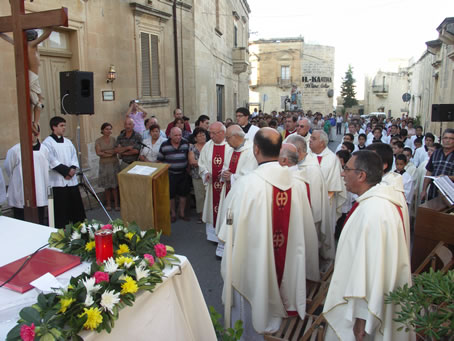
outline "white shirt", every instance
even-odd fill
[[[147,138],[148,139],[143,140],[143,144],[144,144],[148,147],[143,147],[141,151],[140,155],[144,156],[148,161],[152,162],[156,162],[159,151],[161,144],[167,140],[167,138],[163,138],[161,135],[153,145],[151,137]]]

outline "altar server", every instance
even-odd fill
[[[78,181],[76,175],[79,164],[76,151],[71,141],[63,136],[66,129],[66,122],[64,118],[55,115],[50,121],[50,126],[52,130],[52,134],[45,139],[43,143],[49,151],[49,164],[51,169],[49,172],[49,184],[52,188],[54,197],[55,227],[59,228],[63,228],[70,222],[74,223],[82,221],[86,218],[82,200],[78,186]]]
[[[298,163],[295,171],[308,181],[309,186],[311,209],[315,225],[319,240],[320,254],[321,258],[325,261],[333,261],[335,254],[334,225],[331,218],[328,192],[321,168],[316,159],[311,155],[306,152],[307,148],[306,141],[302,136],[296,135],[292,135],[288,137],[287,142],[293,144],[297,147],[298,155]]]
[[[239,178],[257,168],[258,165],[253,153],[253,143],[245,138],[245,133],[239,125],[231,125],[226,131],[226,141],[231,148],[228,150],[224,162],[224,166],[221,175],[223,185],[220,197],[219,207],[216,224],[216,232],[218,233],[221,222],[225,219],[226,212],[224,206],[224,200],[231,188]],[[220,257],[222,256],[223,248],[223,243],[220,242],[216,251],[216,255]]]
[[[323,314],[330,327],[324,340],[382,340],[395,341],[412,339],[412,334],[398,329],[402,324],[394,321],[396,308],[391,304],[385,304],[384,297],[391,291],[406,284],[411,285],[411,270],[409,256],[405,241],[411,237],[406,234],[401,214],[402,206],[399,196],[390,186],[381,184],[383,165],[379,155],[367,150],[354,153],[352,157],[347,163],[342,174],[345,180],[347,190],[358,195],[355,204],[347,217],[338,245],[335,266],[324,308]]]
[[[254,153],[259,165],[256,170],[240,178],[227,196],[228,206],[233,213],[232,285],[235,289],[233,294],[232,321],[240,319],[244,322],[243,340],[263,339],[262,333],[277,331],[284,317],[297,314],[303,319],[305,315],[306,298],[305,253],[306,243],[304,235],[304,217],[311,214],[307,198],[291,175],[291,171],[286,167],[281,167],[277,162],[282,141],[281,134],[272,128],[261,128],[254,137]],[[227,235],[226,222],[222,222],[219,238],[225,242]],[[221,272],[225,279],[226,257],[222,257]]]
[[[223,169],[224,161],[226,156],[230,151],[231,147],[225,142],[226,127],[220,122],[214,122],[209,127],[209,131],[211,140],[206,143],[201,151],[198,162],[199,168],[199,173],[205,186],[206,192],[202,219],[206,224],[207,239],[211,241],[217,242],[218,240],[216,236],[215,227],[219,207],[219,203],[223,184],[221,180],[221,173]]]
[[[40,143],[39,138],[39,132],[35,133],[33,131],[32,136],[34,169],[36,198],[36,202],[38,209],[39,224],[46,225],[45,216],[45,208],[48,203],[49,169],[49,164],[48,160],[49,154],[47,147]],[[8,188],[8,205],[13,208],[14,218],[24,220],[24,201],[23,182],[20,144],[18,143],[8,150],[4,166],[6,172],[10,180]]]

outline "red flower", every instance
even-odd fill
[[[100,229],[108,229],[112,230],[113,228],[113,226],[111,224],[107,224],[101,227],[103,228]]]
[[[167,247],[163,244],[161,243],[154,246],[156,255],[159,258],[165,257],[167,253],[166,248]]]
[[[35,326],[33,322],[31,325],[32,326],[24,325],[22,326],[20,332],[21,339],[25,341],[33,341],[35,336]]]
[[[154,262],[155,264],[154,257],[150,254],[144,254],[144,258],[147,260],[148,260],[150,266],[153,266]]]
[[[104,281],[109,282],[109,274],[104,272],[98,271],[94,274],[95,279],[95,283],[97,284]]]

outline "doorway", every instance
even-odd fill
[[[224,85],[216,85],[217,113],[217,121],[218,121],[222,122],[224,117]]]

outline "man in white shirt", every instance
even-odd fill
[[[249,121],[249,119],[250,113],[248,109],[243,107],[241,107],[236,110],[236,119],[238,124],[243,130],[246,135],[245,138],[251,141],[253,141],[254,137],[256,133],[259,129],[257,126],[252,125]]]

